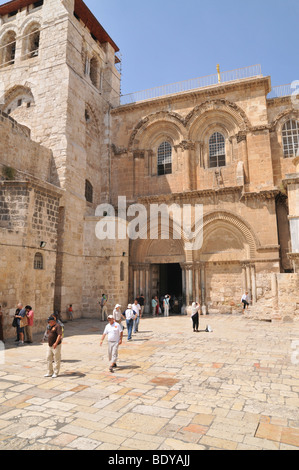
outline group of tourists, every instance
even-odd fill
[[[152,297],[151,305],[152,307],[152,314],[153,316],[157,316],[160,314],[164,314],[165,317],[169,317],[171,295],[167,294],[159,300],[158,296],[157,295]]]
[[[31,344],[33,341],[32,331],[34,319],[34,311],[30,305],[23,307],[22,302],[17,305],[12,325],[16,330],[16,341],[19,346],[23,346],[25,342]]]
[[[108,321],[103,333],[100,343],[102,347],[106,335],[108,338],[108,347],[109,371],[113,373],[115,368],[117,368],[118,348],[122,344],[124,327],[121,321],[125,321],[128,334],[127,339],[128,342],[132,340],[132,333],[138,333],[139,324],[144,312],[145,302],[143,294],[138,297],[123,310],[121,304],[116,304],[111,315],[108,315],[107,303],[108,299],[107,295],[103,294],[100,302],[101,310],[101,320]],[[64,327],[58,311],[48,318],[47,327],[43,339],[48,342],[47,355],[47,372],[44,377],[56,378],[60,370],[62,341],[64,334]],[[33,343],[32,331],[34,316],[33,308],[28,304],[25,308],[21,303],[17,305],[12,326],[16,328],[16,343],[21,346],[25,343]],[[193,302],[191,308],[191,319],[194,332],[199,332],[199,326],[200,304],[197,302]],[[157,296],[152,298],[152,312],[153,316],[159,315],[161,311],[159,301]],[[167,294],[163,297],[163,309],[165,318],[169,316],[169,309],[171,296]],[[247,291],[242,296],[241,301],[244,311],[250,304],[250,299]],[[3,341],[3,335],[2,320],[3,316],[1,306],[0,307],[0,341]],[[67,311],[69,320],[73,320],[73,310],[72,305],[69,305]]]

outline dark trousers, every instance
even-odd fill
[[[198,331],[199,323],[199,317],[198,313],[194,314],[192,317],[193,325],[193,329],[197,331]]]
[[[133,319],[129,320],[126,320],[127,327],[128,333],[128,338],[126,339],[130,340],[132,335],[133,323]]]
[[[244,311],[246,307],[247,306],[250,304],[245,300],[242,300],[243,306]]]

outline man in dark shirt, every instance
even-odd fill
[[[58,375],[60,370],[61,356],[62,334],[63,334],[61,325],[57,322],[55,317],[51,316],[48,320],[49,327],[50,327],[48,335],[48,340],[47,361],[48,371],[45,377],[49,377],[56,378]]]

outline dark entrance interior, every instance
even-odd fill
[[[182,270],[179,264],[160,264],[159,287],[159,293],[160,299],[167,294],[171,295],[171,299],[170,303],[171,307],[171,311],[175,313],[180,313],[183,301],[182,276]]]

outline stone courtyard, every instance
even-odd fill
[[[194,334],[188,316],[146,317],[141,320],[139,331],[129,343],[125,331],[117,370],[112,374],[108,371],[107,342],[100,348],[100,336],[106,324],[84,319],[66,323],[62,354],[62,366],[58,379],[45,378],[46,368],[45,357],[47,345],[40,342],[42,335],[35,335],[35,344],[17,348],[13,340],[7,341],[0,371],[0,449],[49,450],[162,450],[299,450],[299,323],[257,321],[240,315],[219,315],[200,316],[200,331]],[[213,331],[208,333],[204,331],[208,323]]]

